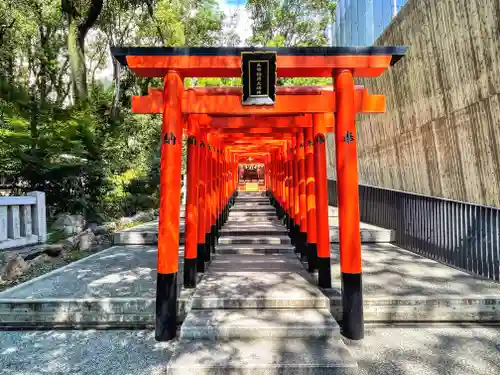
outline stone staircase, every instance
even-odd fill
[[[240,193],[222,230],[213,260],[193,296],[192,307],[181,328],[179,342],[169,363],[167,373],[171,375],[232,374],[244,375],[301,374],[357,374],[357,364],[351,356],[341,339],[339,326],[329,311],[329,299],[314,285],[311,277],[297,259],[286,228],[279,222],[268,198],[258,193]]]

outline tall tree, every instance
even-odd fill
[[[328,38],[326,32],[328,25],[334,18],[336,2],[329,0],[248,0],[246,6],[253,21],[252,28],[252,35],[247,42],[251,45],[262,46],[276,46],[280,47],[303,46],[323,46],[328,44]]]
[[[73,87],[73,93],[76,104],[82,104],[87,102],[88,97],[87,74],[85,59],[85,39],[89,31],[97,21],[103,6],[103,0],[61,0],[62,9],[67,18],[68,26],[68,39],[67,39]]]

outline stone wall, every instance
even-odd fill
[[[385,94],[387,98],[387,113],[379,115],[359,115],[357,124],[360,183],[399,190],[500,207],[500,0],[410,0],[375,44],[380,45],[406,45],[410,47],[406,57],[379,78],[363,79],[356,82],[365,85],[373,94]],[[329,178],[335,179],[333,141],[329,136]]]

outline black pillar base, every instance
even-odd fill
[[[211,258],[212,247],[211,242],[212,244],[211,233],[206,233],[205,244],[205,259],[203,259],[207,262],[210,262]]]
[[[197,287],[196,286],[197,258],[189,259],[185,258],[184,261],[184,287],[188,289]]]
[[[295,230],[296,226],[293,218],[290,218],[289,229],[289,234],[291,238],[291,241],[293,245],[296,245],[296,235]]]
[[[295,223],[293,233],[294,231],[294,239],[293,239],[295,243],[295,253],[300,253],[301,249],[300,236],[300,225]]]
[[[216,225],[212,225],[211,228],[211,238],[212,242],[211,243],[211,248],[213,254],[215,251],[215,247],[217,244],[217,230]]]
[[[169,274],[163,274],[157,273],[156,305],[155,336],[156,341],[167,341],[176,337],[177,325],[177,273]]]
[[[351,340],[360,340],[364,338],[363,300],[362,293],[362,273],[356,274],[341,273],[342,295],[343,310],[342,329],[342,335]]]
[[[319,258],[318,256],[317,266],[318,264],[318,286],[322,288],[327,288],[325,289],[331,288],[331,266],[330,257],[324,258]]]
[[[307,259],[308,257],[308,272],[314,272],[318,267],[317,262],[318,264],[317,249],[317,245],[314,243],[307,243],[307,248],[308,254]]]
[[[285,216],[285,212],[283,208],[280,204],[279,204],[278,203],[277,214],[279,220],[283,220],[284,216]]]
[[[303,261],[307,259],[308,250],[307,245],[307,233],[301,232],[299,232],[299,251],[301,255],[301,256],[300,260]]]
[[[197,272],[200,273],[204,273],[205,271],[205,265],[206,253],[205,255],[206,248],[206,244],[204,243],[202,244],[198,244],[197,249]]]

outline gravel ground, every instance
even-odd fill
[[[439,325],[427,327],[421,325],[410,327],[367,327],[363,344],[358,347],[349,347],[350,352],[358,362],[360,375],[500,375],[500,327],[456,326]]]
[[[154,332],[149,330],[127,331],[123,330],[107,331],[86,330],[84,331],[42,331],[0,332],[0,375],[39,375],[43,374],[62,375],[154,375],[163,374],[176,342],[175,341],[163,343],[156,342],[154,338]]]
[[[56,330],[52,331],[25,331],[0,332],[0,375],[37,375],[44,374],[67,375],[156,375],[165,373],[165,368],[177,343],[176,341],[161,343],[154,341],[154,332],[149,330],[129,331],[122,330],[108,331],[65,331]],[[496,327],[439,326],[425,327],[373,327],[367,326],[365,338],[362,345],[349,347],[350,352],[359,363],[359,375],[500,375],[500,330]]]

